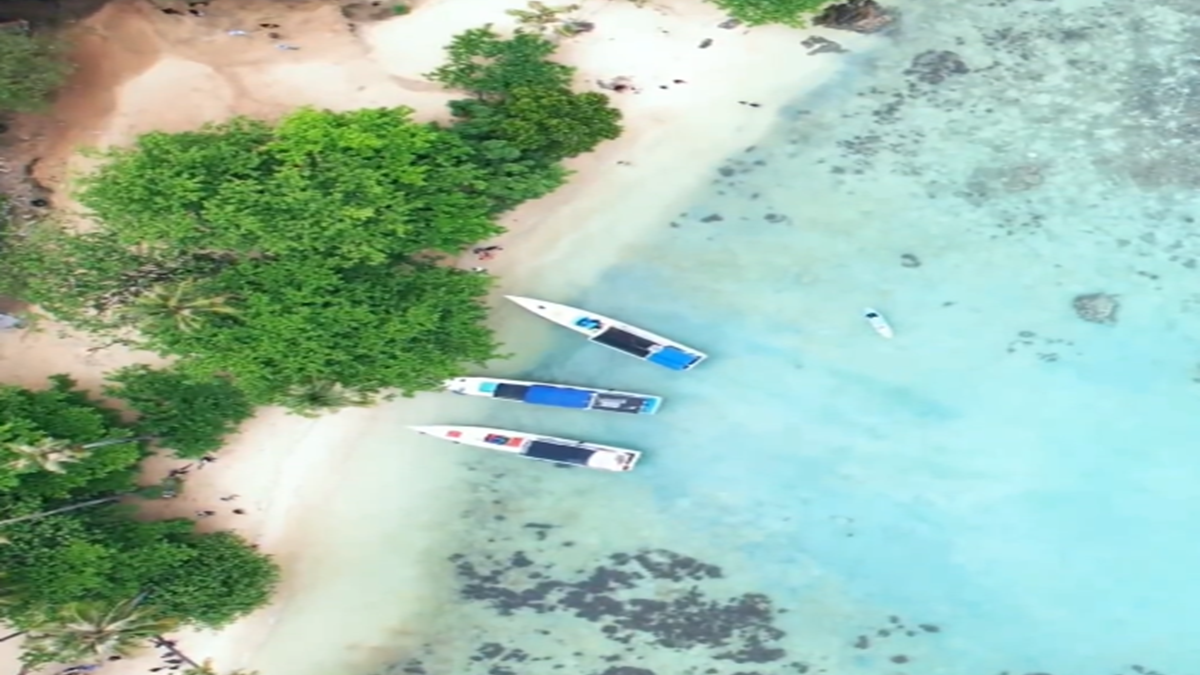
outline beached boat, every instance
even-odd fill
[[[616,447],[503,429],[469,426],[413,426],[409,428],[420,433],[457,443],[514,454],[537,460],[571,466],[578,466],[599,470],[620,472],[632,470],[641,456],[641,452]]]
[[[543,318],[587,336],[590,341],[672,370],[682,371],[691,369],[706,359],[707,355],[660,335],[623,323],[602,315],[573,307],[532,298],[508,295],[508,299]]]
[[[661,397],[635,393],[584,387],[573,387],[526,381],[479,377],[461,377],[446,382],[446,389],[452,393],[570,409],[603,411],[633,414],[655,414],[663,402]]]
[[[870,308],[866,308],[863,315],[873,329],[880,335],[885,338],[890,339],[894,337],[894,332],[888,321],[876,310]]]

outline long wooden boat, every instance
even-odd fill
[[[436,426],[415,426],[409,427],[419,433],[461,444],[509,453],[540,461],[606,471],[623,472],[632,470],[641,456],[639,451],[575,440],[489,427],[440,425]]]
[[[447,381],[446,389],[452,393],[568,409],[602,411],[646,415],[656,413],[662,404],[662,397],[643,394],[587,387],[558,385],[538,382],[482,377],[462,377]]]
[[[552,322],[587,336],[590,341],[654,364],[676,371],[690,370],[707,358],[707,354],[660,335],[587,310],[527,297],[508,295],[508,299],[528,310]]]

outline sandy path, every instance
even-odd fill
[[[221,634],[182,634],[179,645],[196,658],[213,658],[220,668],[252,667],[266,674],[324,675],[330,672],[366,672],[399,658],[422,640],[422,628],[441,603],[452,602],[446,537],[463,498],[455,489],[462,470],[446,447],[413,437],[403,426],[437,420],[447,413],[447,397],[426,396],[309,420],[266,409],[250,423],[212,465],[195,474],[182,497],[159,507],[162,514],[187,515],[202,508],[219,511],[200,527],[236,529],[277,557],[286,574],[276,603]],[[598,26],[595,32],[564,42],[559,58],[580,68],[578,87],[596,89],[596,81],[627,76],[640,91],[613,97],[625,116],[626,134],[571,164],[577,173],[569,185],[547,198],[525,205],[505,219],[510,231],[497,240],[506,250],[487,266],[502,279],[500,291],[534,291],[547,270],[569,264],[572,274],[554,290],[564,295],[587,285],[648,230],[663,227],[724,159],[764,135],[779,109],[806,87],[815,87],[836,72],[836,56],[807,56],[800,33],[783,29],[727,30],[716,27],[725,17],[709,6],[678,0],[638,8],[631,2],[592,0],[579,14]],[[427,0],[409,15],[362,27],[353,36],[335,6],[300,7],[283,14],[271,3],[213,4],[203,19],[166,17],[133,0],[111,5],[90,21],[98,27],[87,41],[88,54],[121,53],[129,70],[87,74],[63,101],[58,115],[72,131],[54,156],[63,159],[73,143],[121,144],[148,130],[184,130],[237,114],[274,118],[301,104],[340,109],[405,104],[423,119],[444,118],[447,95],[420,77],[437,65],[452,34],[490,21],[502,28],[512,22],[503,10],[525,6],[523,0]],[[0,334],[0,360],[10,381],[32,384],[51,372],[71,372],[93,386],[105,369],[148,357],[116,349],[91,354],[80,337],[60,339],[50,331],[39,335]],[[538,333],[509,320],[520,311],[500,306],[496,321],[502,337],[521,334],[523,352],[535,352]],[[300,49],[282,50],[260,30],[249,36],[229,36],[226,30],[251,29],[263,21],[280,23],[285,42]],[[153,659],[146,656],[108,670],[143,673]],[[825,34],[853,49],[869,44],[864,37]],[[74,155],[65,165],[76,171],[87,166]],[[150,471],[165,472],[172,463],[157,459]],[[237,493],[233,503],[218,498]],[[463,266],[479,264],[468,255]]]

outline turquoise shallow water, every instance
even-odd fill
[[[668,399],[659,417],[636,419],[471,401],[452,422],[508,426],[637,447],[647,454],[637,472],[622,477],[566,470],[481,453],[472,459],[474,505],[463,517],[455,563],[462,601],[436,617],[425,653],[392,669],[399,674],[763,675],[783,673],[1131,675],[1200,673],[1200,648],[1193,635],[1200,606],[1200,543],[1194,535],[1200,500],[1196,404],[1200,386],[1200,292],[1197,277],[1200,164],[1200,5],[1184,2],[998,0],[975,3],[929,0],[905,7],[904,28],[877,52],[855,59],[846,77],[784,111],[770,137],[713,169],[713,181],[686,212],[648,235],[633,254],[581,297],[556,297],[552,278],[519,290],[624,318],[708,350],[713,358],[691,373],[673,373],[585,343],[563,329],[535,367],[522,376],[660,393]],[[1121,304],[1114,324],[1088,323],[1075,314],[1072,299],[1087,293],[1112,293]],[[867,305],[881,309],[897,326],[897,340],[881,341],[858,316]]]

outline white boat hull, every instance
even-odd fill
[[[591,469],[618,472],[631,471],[641,456],[640,452],[623,448],[497,428],[465,426],[433,425],[409,427],[419,433],[461,444],[523,456],[532,459],[571,466],[580,466]]]
[[[478,377],[463,377],[449,380],[445,384],[446,390],[455,394],[570,409],[639,414],[656,414],[661,407],[663,399],[657,396],[613,390],[498,378]]]
[[[878,311],[867,307],[864,311],[864,317],[875,332],[886,339],[892,339],[894,336],[894,331],[889,322]]]
[[[528,297],[507,295],[508,299],[535,314],[554,323],[586,336],[591,341],[617,351],[675,370],[690,370],[707,358],[706,354],[664,336],[631,325],[603,315],[578,308]],[[627,338],[622,340],[613,339],[618,336]]]

